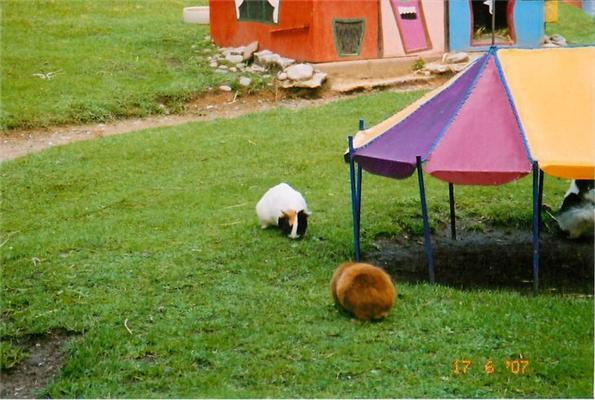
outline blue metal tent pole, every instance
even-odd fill
[[[532,233],[533,255],[533,279],[534,277],[533,286],[534,292],[537,293],[539,285],[539,215],[540,211],[539,200],[539,171],[538,162],[534,161],[532,166],[533,174],[533,226]]]
[[[452,183],[449,183],[449,196],[450,212],[451,234],[451,239],[456,240],[456,232],[455,211],[454,186]]]
[[[351,194],[352,202],[353,228],[354,251],[354,255],[355,261],[360,261],[359,242],[359,228],[358,223],[359,219],[357,209],[357,203],[358,203],[356,191],[355,172],[354,160],[353,155],[354,151],[353,144],[353,137],[349,135],[348,140],[349,155],[350,175]]]
[[[362,168],[358,163],[357,168],[356,193],[357,199],[357,224],[358,230],[357,234],[358,242],[358,247],[359,249],[359,244],[361,225],[360,220],[361,222],[361,213],[362,191]],[[365,122],[363,119],[359,119],[359,131],[365,130]]]
[[[432,249],[431,238],[427,210],[425,191],[422,168],[421,157],[417,155],[416,160],[420,195],[421,203],[423,224],[424,234],[424,244],[428,265],[429,279],[431,283],[435,282],[434,268],[433,264]]]
[[[538,219],[539,235],[541,234],[542,224],[542,210],[543,198],[544,176],[544,172],[541,170],[539,170],[539,185],[538,202],[539,210],[538,215]]]

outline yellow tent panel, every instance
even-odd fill
[[[529,50],[513,49],[499,50],[498,55],[505,78],[527,139],[532,158],[538,161],[541,169],[553,176],[571,179],[595,179],[595,47],[577,48],[537,49]]]

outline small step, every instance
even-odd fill
[[[415,74],[410,74],[408,75],[389,78],[369,79],[329,78],[328,87],[331,91],[333,91],[346,94],[352,92],[395,87],[412,88],[434,86],[445,79],[441,77],[431,76],[426,76]]]
[[[414,70],[415,64],[420,62],[421,57],[417,56],[406,56],[408,57],[346,61],[322,63],[315,64],[315,68],[323,72],[327,73],[329,78],[338,77],[342,78],[365,79],[376,79],[391,78],[411,74]],[[440,56],[423,57],[423,62],[427,63],[439,60]]]

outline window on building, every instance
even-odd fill
[[[239,19],[246,21],[254,21],[270,23],[274,23],[274,13],[275,9],[268,0],[244,0],[239,7]]]
[[[490,12],[490,3],[484,0],[471,0],[473,31],[473,43],[478,44],[485,43],[489,44],[491,40],[492,26],[492,15]],[[496,43],[512,43],[513,41],[510,27],[509,26],[509,10],[514,0],[492,0],[495,5],[495,39]]]
[[[361,19],[355,20],[346,20],[336,19],[334,22],[334,32],[336,49],[339,56],[351,56],[360,54],[362,42],[363,41],[365,26],[365,20]]]

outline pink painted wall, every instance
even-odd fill
[[[391,0],[393,7],[393,11],[396,17],[404,48],[406,52],[410,53],[419,52],[431,48],[431,44],[429,39],[421,0]]]
[[[405,54],[401,40],[390,2],[390,0],[380,0],[381,12],[382,41],[383,45],[383,57],[397,57]]]
[[[383,57],[400,57],[408,55],[424,56],[438,55],[446,51],[445,46],[445,11],[444,2],[433,0],[422,0],[423,11],[425,18],[425,24],[428,31],[431,44],[431,48],[423,51],[406,53],[404,49],[393,11],[389,0],[380,0],[382,23],[382,29]]]

